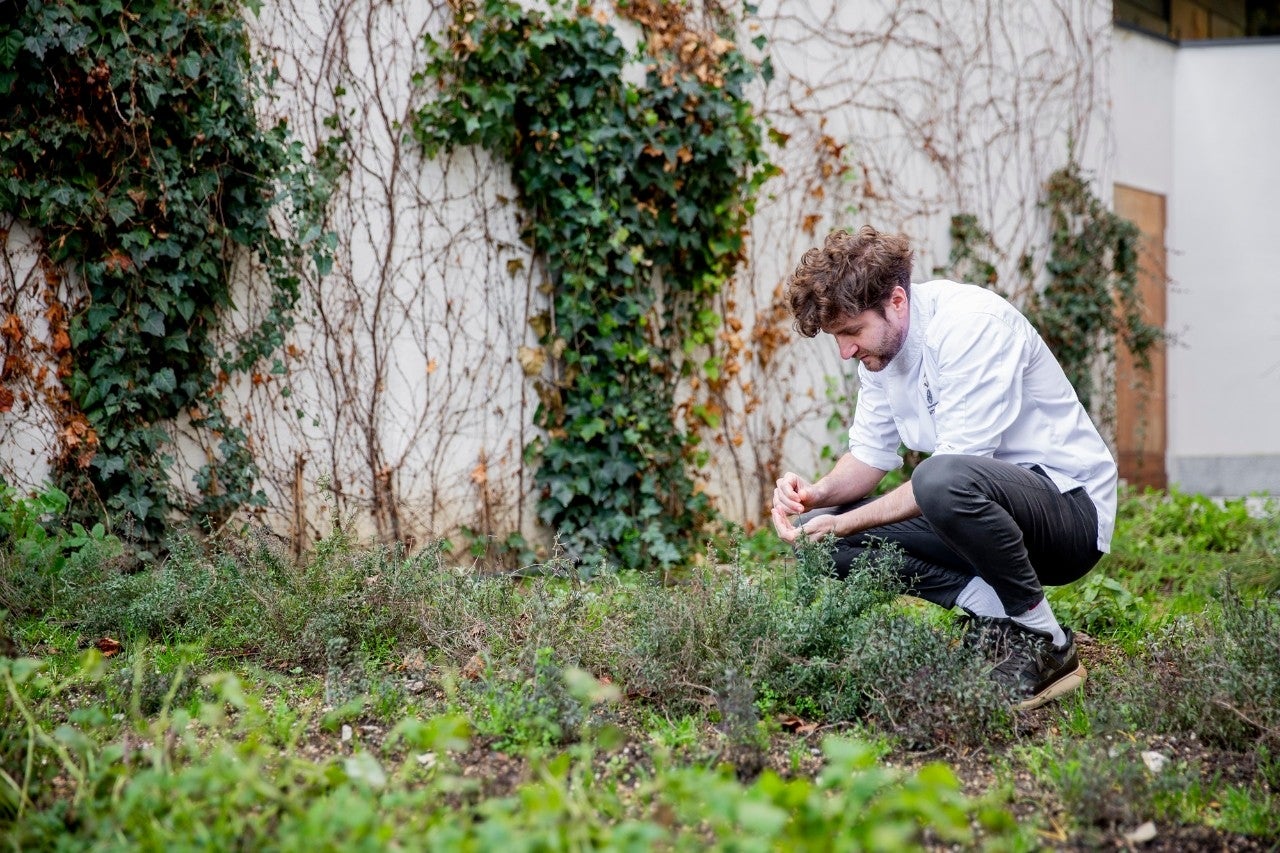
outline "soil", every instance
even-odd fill
[[[1007,768],[1022,766],[1008,755],[1017,746],[1034,745],[1059,734],[1055,709],[1051,706],[1019,715],[1014,740],[991,749],[899,751],[886,756],[886,763],[910,770],[938,760],[952,767],[965,792],[976,797],[1003,786],[1012,786],[1006,804],[1017,820],[1036,824],[1043,849],[1063,852],[1110,850],[1150,851],[1154,853],[1187,853],[1191,851],[1228,851],[1242,853],[1280,850],[1280,839],[1259,839],[1203,825],[1153,821],[1110,822],[1080,829],[1067,830],[1075,825],[1051,791],[1024,768],[1011,773]],[[819,746],[825,736],[842,733],[841,726],[825,726],[803,732],[778,732],[767,750],[725,748],[718,752],[688,752],[682,758],[707,764],[732,763],[747,784],[766,768],[785,778],[816,776],[824,766]],[[1257,757],[1218,749],[1192,738],[1151,735],[1127,743],[1129,749],[1161,753],[1172,766],[1195,767],[1203,778],[1229,784],[1248,784],[1257,781]],[[507,796],[534,777],[534,765],[527,759],[501,751],[491,739],[474,738],[468,749],[447,756],[463,778],[474,782],[465,795],[468,799]],[[597,755],[601,771],[608,769],[623,787],[635,787],[652,772],[651,749],[638,718],[629,719],[625,709],[613,713],[609,722],[627,732],[627,740],[617,749]],[[353,725],[350,740],[343,742],[340,734],[316,729],[303,752],[313,759],[354,750],[356,744],[375,749],[389,731],[384,725]],[[709,729],[698,737],[699,743],[724,742],[713,729]]]

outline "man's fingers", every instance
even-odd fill
[[[800,485],[796,476],[790,474],[777,481],[774,496],[774,506],[782,509],[791,514],[797,514],[805,511],[804,496],[804,490]]]
[[[809,484],[804,482],[794,471],[788,471],[777,479],[777,488],[773,488],[773,506],[780,506],[790,514],[795,515],[805,511],[809,488]]]
[[[773,508],[781,510],[786,514],[796,515],[801,513],[805,510],[803,504],[793,499],[789,499],[785,496],[780,494],[775,494]]]
[[[800,534],[800,529],[794,526],[789,519],[784,511],[778,507],[774,507],[771,513],[772,520],[776,531],[780,538],[789,543],[793,543]]]

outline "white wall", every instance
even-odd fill
[[[1275,212],[1280,196],[1280,166],[1276,154],[1280,137],[1280,104],[1272,81],[1280,81],[1280,44],[1201,42],[1180,44],[1119,29],[1113,38],[1112,91],[1115,181],[1167,196],[1168,298],[1167,328],[1177,339],[1168,352],[1168,468],[1170,481],[1188,490],[1224,495],[1280,490],[1280,333],[1280,223]]]
[[[1233,495],[1262,489],[1280,494],[1280,224],[1275,211],[1280,198],[1280,102],[1274,86],[1280,79],[1280,43],[1183,46],[1178,52],[1174,89],[1174,176],[1168,224],[1170,291],[1168,322],[1180,343],[1169,351],[1169,458],[1171,479],[1192,490]]]
[[[21,322],[23,334],[17,342],[0,338],[0,387],[5,393],[0,395],[12,407],[0,413],[0,477],[10,485],[21,490],[49,481],[52,471],[52,458],[59,453],[58,434],[60,426],[57,414],[49,405],[49,391],[56,387],[57,361],[47,354],[51,339],[44,312],[47,306],[43,297],[48,283],[40,263],[38,234],[22,223],[3,215],[0,219],[0,248],[4,261],[0,268],[0,305],[12,309]],[[6,363],[9,353],[31,363],[28,370],[12,370]],[[36,377],[42,368],[48,378],[42,384]],[[8,317],[0,313],[0,320],[9,321]]]
[[[289,335],[288,399],[277,381],[241,388],[274,527],[308,536],[327,526],[316,485],[322,475],[363,528],[399,538],[447,535],[460,524],[500,533],[532,527],[532,485],[521,452],[536,433],[531,415],[538,399],[517,358],[518,346],[535,343],[527,318],[545,307],[541,271],[521,241],[508,170],[471,150],[427,163],[402,131],[417,100],[411,73],[425,64],[423,37],[441,30],[452,13],[448,0],[393,5],[376,0],[269,0],[254,25],[255,44],[282,77],[268,111],[285,117],[310,150],[337,124],[347,136],[351,163],[335,190],[329,223],[339,236],[333,273],[305,283],[297,327]],[[803,252],[833,229],[867,223],[910,234],[917,248],[917,280],[948,262],[950,216],[970,212],[995,238],[1002,283],[1016,284],[1023,254],[1044,262],[1043,215],[1036,203],[1045,179],[1074,155],[1109,198],[1107,103],[1110,5],[1100,0],[978,0],[944,5],[928,0],[822,0],[806,4],[768,0],[743,24],[742,43],[764,33],[777,75],[752,93],[780,143],[771,154],[784,172],[766,185],[752,223],[747,262],[716,307],[730,322],[721,352],[736,345],[735,384],[724,392],[722,427],[708,438],[717,453],[705,483],[730,518],[763,523],[765,499],[781,469],[816,472],[823,443],[843,444],[842,429],[827,429],[829,415],[848,418],[852,403],[827,398],[827,378],[837,376],[837,396],[853,392],[851,373],[826,342],[797,340],[780,299],[782,283]],[[244,299],[244,324],[255,317],[253,299]]]
[[[1112,174],[1115,182],[1168,197],[1173,187],[1174,113],[1174,79],[1178,48],[1171,42],[1117,28],[1112,43],[1111,72],[1111,125],[1116,143],[1114,148]]]

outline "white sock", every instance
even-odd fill
[[[956,604],[976,616],[985,617],[1007,618],[1007,614],[995,590],[981,577],[975,576],[959,594],[956,600]]]
[[[1011,617],[1012,621],[1022,626],[1044,634],[1051,635],[1055,648],[1062,649],[1066,644],[1065,634],[1055,617],[1047,598],[1043,599],[1025,613],[1018,616]]]

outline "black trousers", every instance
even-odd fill
[[[1043,598],[1043,586],[1067,584],[1084,576],[1102,557],[1097,548],[1097,511],[1082,486],[1062,494],[1044,472],[982,457],[947,454],[925,459],[912,474],[914,496],[923,513],[920,517],[871,529],[837,540],[834,556],[837,571],[843,576],[857,557],[886,543],[895,543],[904,551],[903,577],[908,593],[950,609],[975,575],[992,585],[1009,615],[1021,615]],[[844,512],[864,502],[816,510],[803,517]]]

